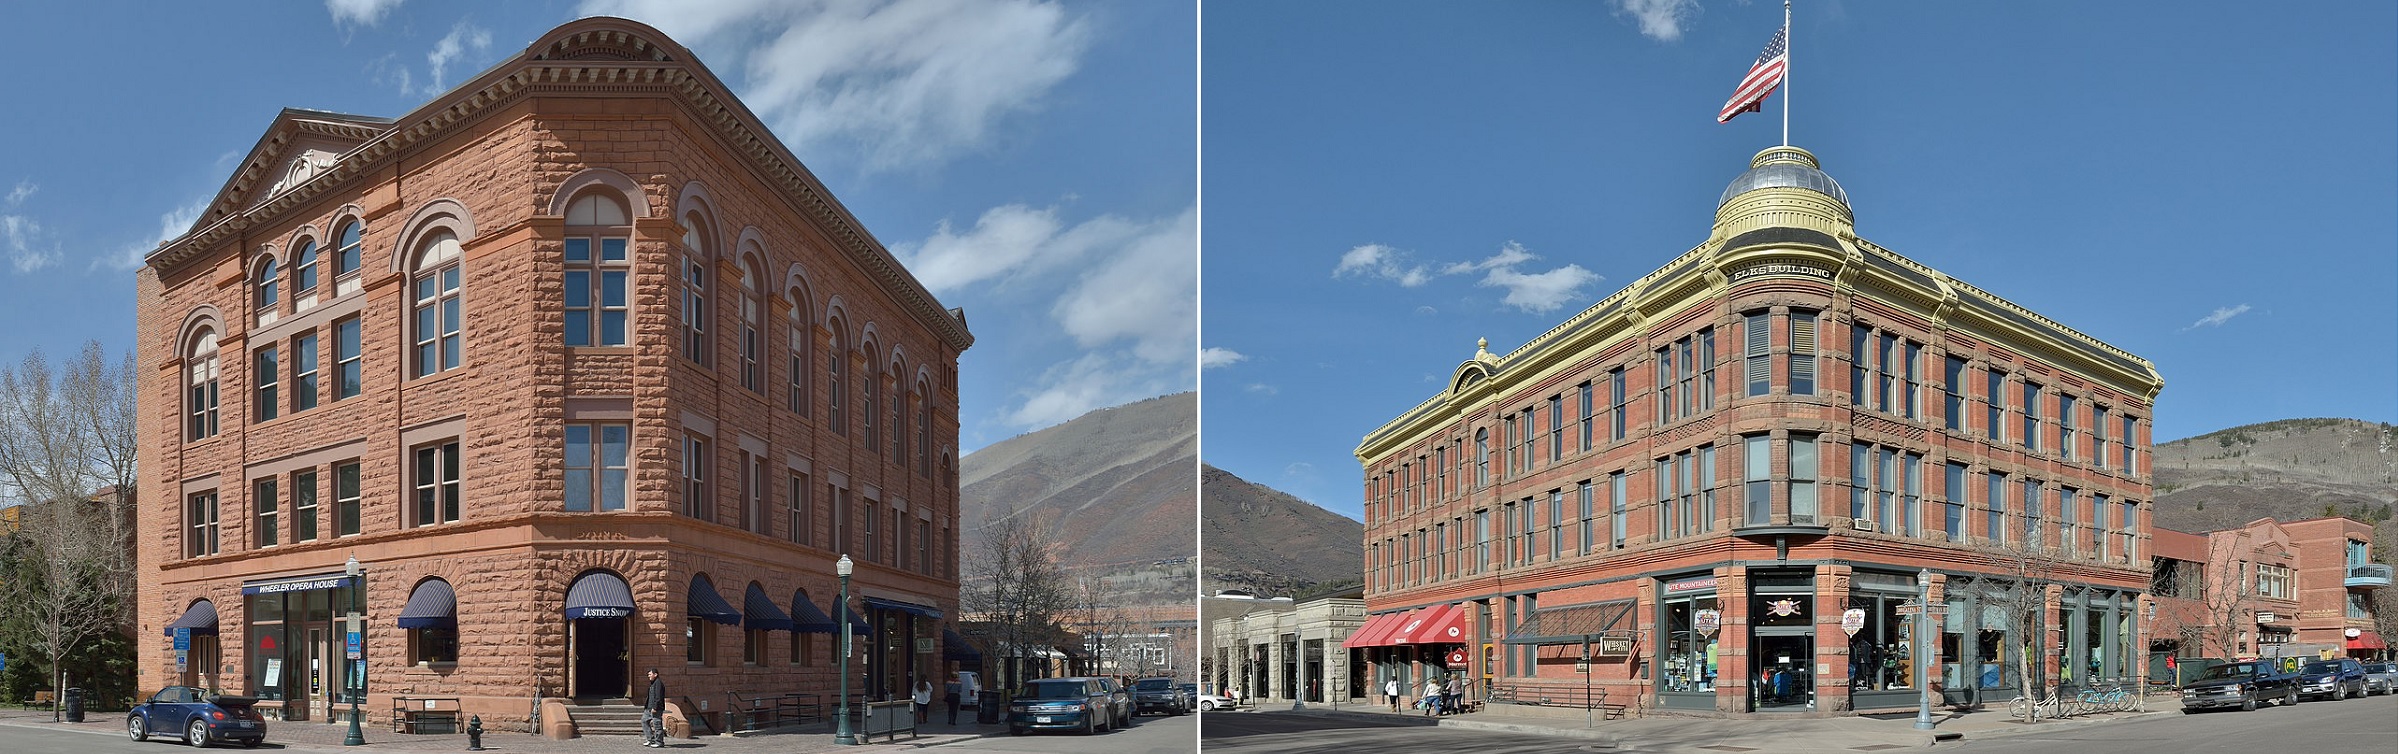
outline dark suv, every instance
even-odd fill
[[[2299,692],[2301,696],[2326,698],[2335,701],[2342,700],[2351,696],[2364,697],[2368,688],[2365,671],[2361,663],[2353,659],[2309,661],[2299,672]]]
[[[1012,735],[1020,735],[1029,729],[1078,730],[1087,735],[1114,727],[1117,718],[1114,694],[1105,679],[1086,677],[1040,679],[1026,682],[1010,704],[1007,724]]]
[[[1136,715],[1154,711],[1181,715],[1190,711],[1191,702],[1175,679],[1164,677],[1153,677],[1136,680],[1133,685]]]
[[[2298,702],[2297,676],[2282,672],[2273,663],[2251,661],[2230,663],[2210,667],[2200,676],[2184,686],[2182,700],[2184,711],[2189,712],[2218,707],[2235,707],[2251,711],[2261,705],[2270,704],[2285,706]]]

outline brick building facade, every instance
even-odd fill
[[[1764,149],[1724,193],[1708,240],[1504,356],[1480,348],[1455,369],[1444,390],[1367,435],[1355,452],[1364,469],[1368,623],[1347,642],[1375,663],[1372,683],[1420,684],[1423,673],[1464,674],[1480,689],[1558,704],[1584,704],[1738,713],[1913,709],[1916,630],[1904,607],[1918,592],[1918,571],[1930,570],[1935,683],[2006,699],[2017,687],[2016,653],[2031,649],[2034,684],[2136,675],[2142,594],[2148,585],[2149,413],[2163,382],[2148,362],[1858,237],[1845,193],[1803,149]],[[2014,594],[2029,597],[2021,618],[2000,607]]]
[[[2390,565],[2370,562],[2372,526],[2348,518],[2329,517],[2286,522],[2263,518],[2238,527],[2199,534],[2156,528],[2154,564],[2157,623],[2152,650],[2182,658],[2315,657],[2344,656],[2377,659],[2390,655],[2385,639],[2376,629],[2370,593],[2390,586]]]
[[[960,312],[944,309],[688,50],[638,22],[591,17],[560,26],[504,62],[396,120],[285,109],[190,231],[152,251],[139,275],[141,490],[139,685],[189,683],[259,696],[285,719],[324,720],[355,695],[378,721],[400,696],[451,696],[490,724],[524,723],[540,699],[545,729],[564,735],[571,702],[627,698],[643,669],[660,668],[676,696],[723,703],[726,691],[830,693],[836,682],[835,615],[855,615],[859,683],[871,694],[894,694],[939,671],[942,621],[957,610],[957,357],[973,343]],[[834,561],[845,553],[857,562],[851,613],[837,607]]]

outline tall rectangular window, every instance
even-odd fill
[[[2035,548],[2042,547],[2041,525],[2044,503],[2039,480],[2027,478],[2022,480],[2022,496],[2023,524],[2025,540],[2028,545]]]
[[[1951,430],[1964,430],[1963,414],[1965,407],[1965,394],[1966,388],[1964,384],[1967,362],[1960,358],[1950,356],[1945,358],[1944,369],[1944,387],[1945,391],[1944,412],[1944,426]]]
[[[1533,407],[1528,406],[1521,411],[1522,422],[1521,427],[1521,464],[1520,471],[1530,471],[1535,465],[1535,441],[1538,436],[1536,426],[1536,413]]]
[[[1627,532],[1626,509],[1628,502],[1628,492],[1625,472],[1618,471],[1610,474],[1610,501],[1611,543],[1614,548],[1621,549],[1626,546]]]
[[[278,482],[274,477],[255,480],[253,487],[252,505],[254,511],[255,547],[270,547],[279,544],[281,522],[279,505]]]
[[[1488,427],[1476,428],[1474,444],[1476,470],[1475,485],[1476,489],[1488,488],[1490,481],[1490,457]]]
[[[565,425],[565,477],[564,503],[567,511],[607,511],[622,510],[626,507],[629,478],[629,447],[630,423],[577,423]]]
[[[1986,476],[1986,534],[1994,543],[2003,544],[2008,541],[2005,502],[2007,482],[2005,473],[1989,472]]]
[[[1871,462],[1872,446],[1865,443],[1852,443],[1850,457],[1850,507],[1849,516],[1863,528],[1869,528],[1871,519],[1873,486],[1871,474]]]
[[[2108,468],[2110,454],[2113,450],[2109,445],[2110,439],[2108,426],[2110,418],[2108,409],[2102,406],[2092,406],[2093,420],[2091,424],[2094,448],[2091,456],[2095,466],[2100,469]]]
[[[1436,501],[1446,499],[1449,493],[1447,485],[1447,445],[1435,445],[1432,465],[1434,478],[1431,497]]]
[[[414,452],[413,483],[414,489],[413,526],[426,526],[460,520],[460,444],[454,441],[417,447]]]
[[[276,419],[279,414],[279,383],[280,361],[277,346],[266,346],[255,351],[255,363],[254,378],[257,382],[254,392],[257,419],[262,422]]]
[[[1490,544],[1492,532],[1489,509],[1481,509],[1474,512],[1476,537],[1475,546],[1475,558],[1471,571],[1478,572],[1490,562]]]
[[[1669,346],[1655,351],[1655,372],[1654,389],[1655,403],[1653,415],[1657,417],[1660,425],[1669,424],[1683,415],[1675,404],[1676,392],[1676,379],[1673,349]]]
[[[1518,536],[1520,540],[1521,563],[1530,564],[1536,557],[1536,540],[1534,536],[1538,524],[1539,497],[1526,497],[1518,521]]]
[[[564,238],[564,337],[567,346],[619,346],[628,344],[627,322],[629,309],[629,261],[626,238],[598,238],[600,253],[593,255],[593,236]]]
[[[1894,403],[1898,398],[1900,376],[1894,368],[1893,362],[1899,359],[1900,340],[1892,333],[1882,333],[1876,350],[1875,363],[1879,378],[1875,406],[1877,410],[1886,413],[1892,412]]]
[[[787,477],[788,486],[786,501],[787,535],[790,541],[804,545],[814,545],[814,523],[811,497],[812,487],[808,475],[794,473]]]
[[[2039,399],[2040,389],[2038,385],[2027,380],[2023,384],[2023,399],[2021,407],[2024,431],[2021,440],[2023,447],[2029,450],[2038,450],[2040,429]]]
[[[340,536],[354,535],[361,533],[361,494],[360,479],[361,465],[355,462],[338,464],[334,467],[335,517],[335,528]]]
[[[1870,345],[1872,338],[1870,331],[1862,325],[1852,323],[1850,328],[1851,340],[1849,352],[1852,364],[1850,390],[1853,405],[1861,407],[1871,405],[1871,385],[1870,370],[1871,356]]]
[[[1432,530],[1433,551],[1432,578],[1437,581],[1445,577],[1447,568],[1447,543],[1446,526],[1445,522],[1435,524]]]
[[[1921,537],[1922,496],[1923,491],[1922,476],[1923,456],[1913,453],[1904,453],[1900,455],[1901,495],[1901,505],[1904,535],[1910,537]]]
[[[1504,470],[1507,476],[1513,476],[1519,466],[1517,438],[1519,431],[1516,417],[1512,412],[1502,418],[1502,425],[1503,431],[1502,444],[1505,454],[1505,461]]]
[[[2076,510],[2078,502],[2076,490],[2070,487],[2060,487],[2058,498],[2058,524],[2060,531],[2060,545],[2069,556],[2075,553],[2080,546],[2081,531],[2078,523],[2079,515]]]
[[[2137,448],[2136,419],[2127,413],[2122,417],[2121,424],[2122,432],[2120,437],[2121,457],[2121,471],[2127,474],[2137,474],[2136,456]]]
[[[1770,391],[1771,366],[1770,357],[1770,315],[1764,312],[1747,314],[1744,320],[1744,359],[1745,395],[1752,397],[1767,395]]]
[[[1894,508],[1898,483],[1894,452],[1887,448],[1876,448],[1877,474],[1875,479],[1877,510],[1876,519],[1884,531],[1898,532],[1898,516]]]
[[[1678,503],[1673,457],[1656,459],[1653,486],[1656,497],[1654,510],[1655,525],[1654,529],[1656,538],[1662,540],[1679,536],[1682,515],[1676,510]]]
[[[1562,459],[1563,449],[1563,429],[1565,425],[1562,396],[1553,396],[1548,400],[1549,416],[1549,460],[1554,463]]]
[[[1944,507],[1943,528],[1948,542],[1964,542],[1964,513],[1968,496],[1966,487],[1967,465],[1950,461],[1946,466],[1944,489],[1946,500]]]
[[[2101,497],[2093,497],[2090,502],[2091,529],[2089,538],[2090,550],[2102,558],[2109,554],[2105,545],[2111,528],[2107,519],[2111,512]]]
[[[2136,563],[2139,556],[2137,545],[2137,533],[2139,529],[2137,503],[2132,501],[2123,501],[2119,503],[2118,533],[2123,561]],[[2104,508],[2107,502],[2104,496],[2099,496],[2095,502],[2097,507]]]
[[[1810,434],[1793,434],[1790,438],[1790,514],[1792,524],[1817,524],[1819,513],[1819,436]]]
[[[1745,522],[1752,526],[1771,524],[1770,483],[1770,437],[1763,435],[1743,436],[1743,481]]]
[[[683,515],[708,520],[712,519],[710,508],[711,502],[708,492],[709,467],[707,442],[699,437],[687,435],[685,439],[682,468],[683,478]]]
[[[334,327],[336,335],[336,390],[335,401],[359,395],[362,388],[361,322],[357,316],[337,321]]]
[[[1791,393],[1795,395],[1814,395],[1817,373],[1817,316],[1814,312],[1794,311],[1789,315],[1790,348],[1788,369]]]
[[[708,303],[706,261],[700,258],[695,257],[684,260],[684,283],[682,315],[683,335],[683,355],[702,366],[708,366],[710,353],[708,331],[709,312]]]
[[[1552,490],[1550,494],[1548,509],[1548,559],[1556,561],[1564,551],[1563,526],[1563,496],[1561,490]]]
[[[187,497],[184,519],[186,529],[184,553],[186,557],[198,557],[219,554],[220,550],[217,493],[213,490],[191,494]]]
[[[1579,415],[1579,450],[1588,451],[1592,449],[1594,437],[1594,390],[1591,382],[1583,382],[1577,387]]]
[[[1909,341],[1904,343],[1903,365],[1904,381],[1903,414],[1909,418],[1918,418],[1921,414],[1922,376],[1920,372],[1922,360],[1921,355],[1922,345]]]
[[[1611,441],[1621,441],[1627,437],[1627,421],[1626,412],[1628,405],[1625,373],[1621,367],[1609,371],[1610,399]]]
[[[2005,400],[2003,391],[2004,373],[1994,368],[1986,372],[1986,436],[1991,441],[2003,441],[2004,411]]]
[[[2061,393],[2058,396],[2058,424],[2060,432],[2059,454],[2068,461],[2074,459],[2079,455],[2077,449],[2079,442],[2075,418],[2076,402],[2072,396]]]
[[[318,403],[318,338],[312,331],[295,337],[293,343],[292,411],[296,413],[315,407]]]
[[[1711,444],[1699,448],[1699,459],[1696,471],[1700,500],[1699,531],[1711,531],[1718,516],[1715,486],[1717,478],[1716,448]]]
[[[296,543],[315,541],[319,535],[319,505],[318,474],[315,469],[293,472],[291,483],[292,520],[292,541]]]
[[[1592,481],[1585,480],[1578,486],[1578,504],[1580,543],[1580,553],[1589,554],[1595,546],[1594,513],[1594,491]]]

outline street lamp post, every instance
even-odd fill
[[[839,596],[836,620],[839,624],[841,660],[839,666],[840,681],[839,685],[838,720],[834,743],[838,745],[854,745],[858,743],[852,729],[849,706],[849,670],[852,651],[852,624],[847,607],[849,583],[854,567],[853,561],[844,553],[835,565],[839,581]]]
[[[1912,651],[1915,674],[1915,686],[1919,693],[1919,706],[1918,715],[1913,727],[1918,730],[1931,730],[1935,727],[1930,714],[1930,691],[1928,683],[1928,616],[1931,609],[1929,602],[1929,590],[1932,580],[1932,574],[1927,568],[1919,571],[1917,582],[1919,588],[1918,605],[1914,620]]]
[[[359,678],[359,687],[351,691],[349,728],[343,743],[347,746],[365,745],[360,722],[360,697],[364,690],[363,671]],[[352,594],[354,602],[363,602],[365,569],[355,557],[351,555],[345,563],[345,572],[351,581]],[[351,633],[363,634],[363,629],[357,613],[353,611],[349,628]],[[353,659],[345,656],[345,661],[363,665],[363,656]],[[363,650],[363,636],[359,643]]]

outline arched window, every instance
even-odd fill
[[[916,420],[917,452],[916,465],[920,476],[927,477],[931,476],[931,454],[930,449],[932,441],[930,411],[932,393],[928,383],[920,379],[917,383]]]
[[[318,277],[318,249],[314,239],[303,239],[294,254],[292,268],[292,293],[296,299],[314,295]]]
[[[843,323],[836,319],[831,321],[831,348],[825,360],[828,366],[828,423],[831,431],[846,435],[845,410],[846,385],[843,372],[848,353]]]
[[[880,373],[875,366],[879,361],[875,348],[870,341],[863,350],[865,368],[860,370],[863,401],[861,415],[864,444],[880,458],[882,454],[881,438],[878,417],[881,406],[879,393]]]
[[[706,367],[709,363],[709,345],[707,335],[707,324],[709,313],[707,302],[707,261],[710,256],[709,239],[705,230],[706,221],[700,213],[694,212],[686,215],[684,243],[689,252],[683,263],[684,294],[683,298],[684,354],[687,358]]]
[[[812,340],[812,327],[809,321],[811,308],[804,293],[794,288],[790,297],[793,303],[788,321],[788,360],[787,409],[804,418],[809,415],[810,399],[806,377],[809,372],[809,347]]]
[[[894,394],[892,419],[889,425],[893,441],[891,461],[904,468],[907,461],[908,416],[912,398],[907,388],[904,375],[904,363],[895,360],[891,366],[888,381]]]
[[[630,259],[629,252],[630,221],[622,204],[613,197],[596,190],[577,198],[568,208],[563,252],[564,272],[565,344],[569,346],[622,346],[628,344]]]
[[[219,385],[218,336],[214,331],[203,329],[192,340],[185,358],[188,376],[187,404],[187,440],[198,440],[216,436],[219,431]]]
[[[362,224],[356,220],[351,220],[342,226],[337,239],[338,246],[335,254],[336,278],[345,277],[359,270],[361,264],[362,248]]]
[[[413,377],[423,377],[456,368],[460,365],[461,348],[460,261],[462,249],[456,235],[445,229],[433,233],[422,242],[413,267],[413,330],[414,342]]]
[[[279,312],[279,281],[276,261],[270,257],[261,262],[254,278],[256,309],[262,323],[271,321],[272,316]]]
[[[763,302],[761,293],[762,275],[754,256],[744,256],[741,267],[741,317],[739,346],[740,350],[740,378],[743,388],[762,394],[764,377],[762,327]]]

